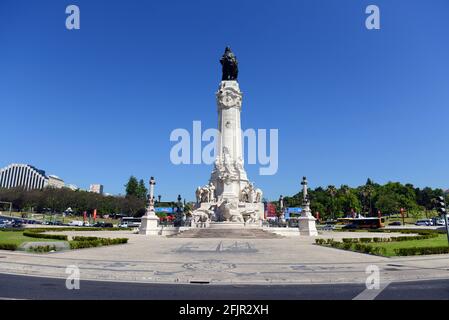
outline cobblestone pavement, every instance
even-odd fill
[[[314,237],[299,237],[272,239],[167,238],[141,236],[128,231],[116,231],[112,232],[62,232],[70,236],[81,235],[108,237],[129,237],[129,244],[42,254],[0,251],[0,273],[6,273],[66,278],[65,270],[68,265],[77,265],[81,270],[81,279],[138,282],[176,283],[259,284],[365,283],[367,266],[376,265],[380,270],[381,281],[403,281],[429,279],[449,278],[449,255],[386,258],[362,254],[314,245]],[[327,238],[388,236],[383,234],[328,232],[318,236]]]

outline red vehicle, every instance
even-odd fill
[[[383,228],[385,222],[384,218],[372,217],[368,217],[370,218],[349,218],[337,219],[340,221],[344,223],[346,225],[342,228],[344,229],[374,229]]]

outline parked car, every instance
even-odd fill
[[[121,228],[128,228],[128,224],[126,223],[121,223],[123,224],[119,224],[118,227]]]
[[[433,225],[433,221],[430,219],[420,219],[422,220],[417,220],[415,224],[415,225],[420,226],[431,226]]]
[[[102,228],[112,228],[113,226],[113,224],[112,223],[98,222],[94,224],[93,227]]]
[[[356,229],[359,227],[355,224],[348,224],[344,226],[343,225],[342,229]]]
[[[335,225],[327,224],[323,226],[322,225],[321,230],[326,231],[330,231],[335,230]]]
[[[394,221],[390,223],[389,222],[389,226],[400,226],[403,224],[399,221]]]

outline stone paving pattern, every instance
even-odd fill
[[[365,283],[367,265],[377,265],[380,269],[381,281],[403,281],[445,278],[449,278],[449,255],[439,255],[415,257],[404,257],[386,258],[335,249],[314,245],[315,237],[298,237],[269,239],[237,238],[207,238],[151,237],[134,234],[130,231],[75,232],[71,231],[58,234],[109,237],[113,238],[122,237],[129,237],[129,244],[59,252],[46,254],[0,251],[0,273],[8,273],[67,278],[65,271],[68,265],[76,265],[81,269],[81,279],[138,282],[175,283],[208,282],[218,284],[299,284],[322,283]],[[337,232],[323,232],[317,237],[338,239],[348,237],[377,237],[396,236],[400,234]]]

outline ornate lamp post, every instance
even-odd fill
[[[284,199],[282,195],[281,194],[279,199],[280,215],[280,222],[285,222],[284,207]]]
[[[142,218],[141,227],[140,225],[139,232],[140,234],[149,235],[158,235],[159,232],[158,227],[159,217],[156,215],[154,207],[154,187],[156,183],[154,177],[151,177],[149,184],[150,184],[149,200],[145,215]]]
[[[303,208],[301,213],[301,217],[299,219],[299,227],[301,235],[314,236],[318,235],[316,227],[316,220],[313,216],[311,212],[310,205],[310,200],[308,194],[308,182],[306,178],[307,177],[303,177],[301,184],[303,187]]]
[[[155,203],[154,198],[154,187],[156,183],[154,177],[151,177],[150,180],[149,184],[150,186],[149,201],[146,213],[147,216],[151,216],[155,215],[154,204]]]

